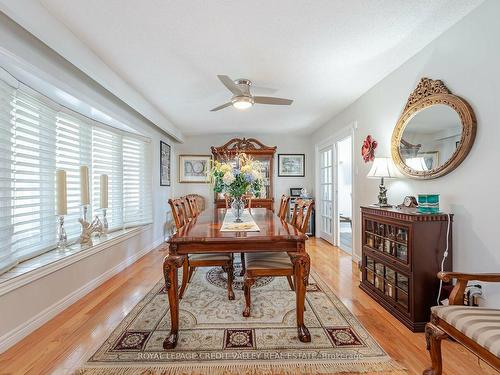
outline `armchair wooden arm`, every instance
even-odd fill
[[[484,273],[474,274],[470,274],[455,272],[440,272],[436,275],[439,279],[445,282],[449,282],[453,279],[457,279],[457,282],[454,287],[449,297],[449,305],[463,305],[464,295],[465,290],[469,281],[475,280],[479,281],[490,282],[500,282],[500,274],[490,274]]]

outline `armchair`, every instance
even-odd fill
[[[441,340],[451,337],[471,351],[484,361],[497,370],[500,370],[500,309],[494,309],[464,306],[464,294],[468,281],[500,282],[500,274],[467,274],[455,272],[439,272],[437,277],[445,282],[450,282],[453,278],[457,281],[449,297],[449,306],[435,306],[431,308],[431,322],[427,323],[425,329],[426,340],[432,363],[431,368],[424,371],[423,375],[442,375],[442,367]]]

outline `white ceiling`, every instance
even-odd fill
[[[141,94],[185,134],[249,132],[283,133],[293,131],[309,133],[340,111],[478,5],[483,0],[315,0],[264,0],[242,1],[210,0],[144,1],[122,0],[39,0],[43,6],[85,44],[108,66]],[[255,93],[295,99],[291,107],[257,105],[244,112],[230,107],[218,112],[208,112],[212,108],[227,101],[231,95],[216,78],[216,74],[226,74],[234,78],[248,78],[257,85],[275,89],[275,92],[259,91]]]

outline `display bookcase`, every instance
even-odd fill
[[[233,138],[221,147],[211,147],[214,160],[224,161],[234,159],[234,156],[239,153],[244,153],[261,162],[263,166],[264,182],[264,188],[258,198],[252,198],[252,208],[263,208],[274,209],[273,180],[273,175],[274,157],[276,150],[276,146],[266,146],[256,139],[252,138]],[[221,208],[225,207],[225,200],[222,194],[214,193],[214,202],[217,208]]]
[[[369,206],[361,207],[362,219],[362,279],[360,287],[376,300],[404,324],[413,331],[423,331],[426,323],[430,320],[430,307],[436,304],[439,282],[436,276],[440,269],[441,260],[446,247],[446,237],[448,221],[448,216],[444,214],[420,214],[414,209],[381,208]],[[452,271],[452,230],[450,222],[449,247],[449,254],[444,265],[447,271]],[[451,222],[454,217],[450,215]]]

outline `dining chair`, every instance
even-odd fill
[[[194,216],[192,214],[187,197],[188,196],[182,196],[178,199],[180,200],[182,205],[183,205],[185,215],[188,222],[192,220]]]
[[[278,212],[278,216],[283,220],[285,220],[287,215],[288,207],[288,205],[290,198],[291,197],[284,195],[283,194],[280,200],[280,207]]]
[[[294,267],[289,255],[285,252],[256,252],[246,254],[245,265],[245,270],[243,287],[245,299],[245,307],[243,311],[243,317],[249,317],[251,309],[251,287],[259,277],[267,277],[286,276],[291,290],[295,290],[292,278],[294,274]],[[306,232],[314,203],[314,200],[308,200],[296,199],[294,209],[290,224],[296,228],[302,233]]]
[[[248,194],[244,195],[242,197],[245,203],[245,208],[250,209],[251,209],[253,196],[254,195]],[[232,208],[231,207],[231,199],[226,193],[224,196],[226,209]]]
[[[183,265],[183,271],[181,287],[179,293],[179,299],[182,299],[183,295],[196,267],[215,267],[220,266],[227,274],[227,284],[228,300],[234,300],[235,298],[232,285],[234,276],[233,255],[225,253],[206,253],[204,254],[188,254]],[[168,202],[171,208],[177,230],[179,230],[186,225],[190,225],[190,222],[186,213],[186,207],[185,200],[179,199],[169,199]],[[196,219],[197,215],[193,216],[192,220]]]
[[[195,217],[199,215],[201,211],[198,206],[197,200],[196,196],[192,195],[188,195],[187,194],[186,199],[191,216],[191,217]]]

